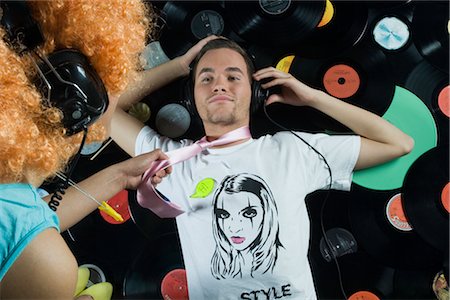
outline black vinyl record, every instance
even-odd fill
[[[415,94],[425,103],[432,113],[438,128],[439,144],[444,143],[448,143],[449,137],[449,118],[443,110],[445,110],[445,100],[448,108],[449,102],[448,96],[444,96],[443,93],[444,89],[448,89],[449,83],[449,78],[448,74],[443,72],[432,65],[426,60],[425,60],[415,66],[415,68],[409,73],[404,86]],[[441,105],[438,101],[442,101]]]
[[[441,269],[438,267],[434,267],[436,268],[432,268],[421,270],[406,270],[396,269],[394,276],[394,292],[391,299],[435,299],[436,297],[433,291],[433,283],[434,279]]]
[[[413,42],[413,35],[411,23],[414,5],[410,4],[397,7],[375,15],[369,26],[367,35],[370,36],[371,43],[385,53],[394,81],[398,85],[403,86],[407,76],[420,62],[424,60]]]
[[[181,272],[185,269],[182,257],[180,245],[176,233],[164,234],[149,241],[147,245],[143,248],[141,253],[136,257],[127,272],[123,284],[123,295],[125,299],[186,299],[183,297],[171,297],[167,295],[163,298],[161,285],[165,278],[167,279],[166,275],[170,276],[171,272]],[[182,289],[181,293],[187,294],[187,287],[185,281],[177,281],[173,284],[179,284],[178,289]]]
[[[367,29],[368,13],[366,3],[362,2],[348,1],[332,1],[333,13],[331,20],[326,24],[320,27],[317,27],[312,30],[311,34],[301,41],[296,48],[296,54],[301,57],[314,58],[320,58],[338,55],[347,49],[356,45],[363,37]]]
[[[412,24],[414,42],[422,55],[432,64],[436,67],[447,73],[449,72],[449,31],[448,27],[449,17],[449,1],[415,1],[415,6]]]
[[[290,73],[298,79],[306,84],[324,91],[335,97],[370,111],[380,116],[384,114],[388,108],[392,100],[395,90],[395,86],[391,76],[389,67],[386,61],[386,57],[382,51],[374,47],[367,46],[366,44],[361,44],[340,55],[321,59],[309,59],[296,56],[290,68]],[[343,125],[321,113],[316,111],[311,111],[309,115],[305,116],[317,124],[322,128],[334,131],[349,131]]]
[[[176,226],[175,219],[160,218],[150,210],[139,205],[138,201],[137,203],[136,191],[133,190],[128,192],[129,198],[128,198],[130,214],[132,220],[136,226],[142,233],[145,236],[149,239],[152,239],[162,234],[171,233],[176,232]]]
[[[403,189],[405,213],[418,234],[431,245],[440,250],[448,256],[449,248],[449,169],[449,150],[448,145],[431,149],[418,158],[410,168],[407,173],[404,181]]]
[[[360,251],[359,252],[347,255],[342,257],[338,260],[341,271],[342,283],[348,298],[357,293],[370,293],[376,296],[380,299],[389,299],[393,291],[394,277],[394,269],[375,262],[367,253]],[[354,296],[348,299],[362,299]],[[372,298],[361,298],[364,299],[374,299]]]
[[[224,1],[225,10],[229,13],[230,21],[230,25],[236,34],[249,43],[253,43],[262,45],[285,46],[294,46],[312,32],[314,28],[318,25],[325,11],[325,0],[311,1],[302,1],[280,0],[275,1],[267,0],[261,0],[257,1]]]
[[[442,254],[423,240],[415,229],[411,227],[403,212],[402,205],[403,200],[399,199],[400,190],[383,191],[369,190],[359,186],[355,185],[351,195],[351,200],[349,206],[349,215],[352,231],[360,247],[380,263],[394,268],[417,269],[440,265],[442,264]]]
[[[162,13],[166,23],[161,33],[160,42],[163,50],[169,58],[173,58],[183,54],[200,40],[210,35],[224,36],[236,40],[235,35],[229,28],[225,11],[218,1],[168,1],[164,6]]]

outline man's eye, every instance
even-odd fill
[[[223,219],[227,219],[230,215],[226,210],[222,209],[216,209],[216,214],[218,218]]]
[[[257,211],[255,209],[251,208],[246,208],[243,212],[243,216],[247,218],[252,218],[256,216],[257,215]]]
[[[229,76],[229,80],[232,81],[240,80],[239,79],[239,77],[235,76]]]
[[[207,83],[211,81],[211,78],[209,77],[206,77],[202,78],[201,82],[203,83]]]

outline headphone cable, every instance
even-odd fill
[[[270,117],[267,111],[265,103],[263,103],[263,110],[265,115],[269,121],[281,129],[290,132],[308,146],[308,148],[312,150],[319,155],[320,159],[323,160],[326,166],[329,173],[329,178],[330,178],[324,199],[321,206],[320,213],[320,225],[322,234],[325,241],[330,251],[331,256],[332,256],[336,266],[340,288],[345,300],[348,300],[343,284],[342,280],[342,276],[339,264],[336,257],[332,251],[333,247],[326,234],[325,228],[323,220],[324,211],[330,192],[333,180],[332,179],[332,175],[331,168],[323,154],[321,153],[295,132],[285,127],[274,120]]]

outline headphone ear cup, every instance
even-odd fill
[[[255,113],[262,108],[268,96],[268,90],[266,90],[261,87],[261,83],[258,81],[253,81],[252,86],[252,96],[250,109],[250,113],[253,114]]]
[[[183,91],[182,100],[185,107],[191,116],[191,118],[196,116],[196,111],[194,99],[194,95],[193,82],[191,79],[191,75],[184,81],[183,86],[184,84]]]

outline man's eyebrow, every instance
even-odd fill
[[[206,67],[204,68],[203,68],[199,71],[198,76],[202,74],[203,73],[214,73],[214,69],[210,67]],[[238,67],[228,67],[224,70],[227,72],[237,72],[243,74],[243,71]]]

